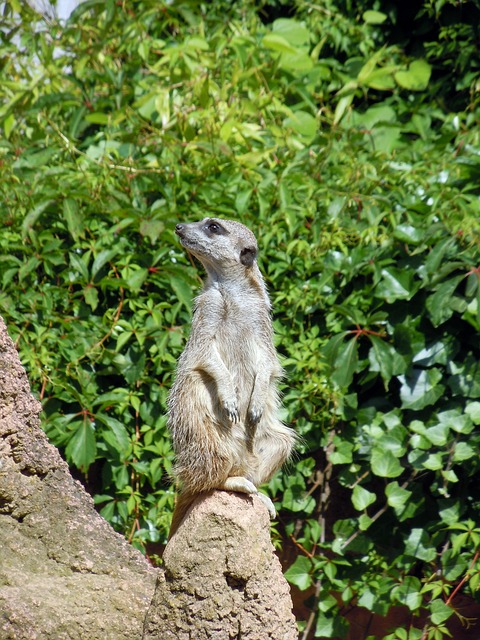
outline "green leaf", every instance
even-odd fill
[[[393,374],[393,363],[392,348],[381,339],[374,336],[369,336],[372,344],[372,347],[369,352],[370,368],[371,371],[379,371],[383,379],[385,388],[386,390]]]
[[[141,221],[139,229],[141,236],[147,236],[150,240],[153,245],[154,244],[164,229],[165,225],[163,221],[158,220],[154,219],[145,219]]]
[[[434,275],[437,273],[441,265],[448,253],[452,248],[455,242],[454,238],[446,238],[433,246],[425,262],[425,268],[428,273]]]
[[[107,114],[102,113],[98,112],[94,112],[88,114],[84,116],[85,120],[91,123],[96,124],[103,125],[107,125],[109,121],[110,116]]]
[[[480,402],[474,401],[475,402],[470,402],[466,404],[465,411],[475,425],[480,425]]]
[[[393,267],[386,269],[382,269],[381,273],[382,277],[375,290],[375,296],[386,299],[390,303],[396,300],[409,300],[418,289],[419,285],[414,283],[414,275],[412,271],[399,269]]]
[[[470,459],[474,457],[478,456],[478,452],[474,449],[468,444],[464,442],[458,442],[455,446],[453,457],[453,462],[459,462]]]
[[[409,374],[397,377],[401,383],[400,394],[403,408],[414,409],[418,410],[435,403],[443,394],[445,390],[445,386],[439,383],[442,378],[442,374],[438,369],[434,368],[426,370],[413,368]]]
[[[3,120],[3,125],[5,137],[8,141],[10,134],[15,125],[15,119],[13,113],[11,113]]]
[[[277,35],[281,36],[295,47],[309,44],[311,35],[305,24],[294,19],[286,18],[279,18],[273,22],[273,32]]]
[[[180,302],[182,302],[186,309],[190,311],[192,303],[192,290],[189,284],[184,280],[173,275],[170,280],[171,285]]]
[[[480,362],[469,355],[462,364],[450,363],[450,369],[453,375],[448,378],[448,385],[454,395],[470,398],[480,398]]]
[[[392,591],[392,599],[408,607],[412,611],[416,611],[421,607],[423,599],[421,592],[421,583],[418,578],[411,576],[406,576],[400,585],[396,586]]]
[[[289,567],[285,573],[286,580],[296,586],[302,591],[307,589],[313,584],[312,571],[313,566],[310,558],[303,556],[298,556],[293,564]]]
[[[351,105],[353,101],[354,95],[353,91],[348,94],[341,97],[335,109],[334,120],[334,125],[338,124],[342,119],[348,109]]]
[[[450,344],[446,341],[439,341],[424,347],[414,355],[412,362],[423,367],[429,367],[435,364],[446,364],[451,358],[452,349]]]
[[[388,484],[385,489],[385,493],[387,497],[387,501],[388,505],[392,507],[397,513],[401,513],[403,511],[406,504],[410,499],[412,495],[412,492],[408,490],[401,487],[400,486],[397,481],[395,481]]]
[[[427,88],[430,78],[432,69],[429,63],[424,60],[414,60],[409,66],[408,71],[399,71],[394,74],[395,79],[398,85],[406,89],[416,91],[422,91]]]
[[[352,456],[354,445],[347,441],[338,438],[334,440],[334,449],[329,455],[329,459],[332,464],[347,464],[351,463],[353,458]]]
[[[317,618],[315,633],[315,637],[320,638],[345,638],[349,627],[348,621],[338,615],[332,615],[332,612],[328,617],[325,613],[320,613]]]
[[[242,214],[246,212],[249,206],[249,205],[253,191],[252,187],[241,191],[237,195],[235,201],[235,208],[238,214]]]
[[[290,53],[285,53],[280,56],[280,67],[289,71],[297,75],[302,75],[308,73],[313,67],[313,62],[309,55],[304,51],[296,51],[294,54]]]
[[[305,143],[310,143],[316,135],[317,129],[317,119],[307,112],[298,110],[292,113],[292,115],[285,119],[283,123],[283,126],[288,129],[293,129],[294,132],[300,135]]]
[[[388,432],[384,433],[379,437],[376,438],[376,445],[377,447],[386,451],[390,451],[397,459],[406,454],[406,446],[407,432],[403,427],[397,426],[389,429]]]
[[[126,380],[130,384],[134,384],[140,379],[144,371],[146,359],[146,354],[138,349],[138,347],[130,347],[125,355],[117,354],[115,358],[115,361],[120,364],[120,368]]]
[[[440,599],[434,599],[429,604],[430,616],[431,622],[435,625],[439,625],[446,621],[447,619],[451,617],[455,610]]]
[[[439,509],[439,513],[441,520],[441,522],[450,525],[454,524],[458,522],[464,509],[461,503],[453,499],[444,500],[438,500]]]
[[[441,424],[446,426],[453,431],[467,435],[473,431],[474,427],[467,410],[464,413],[457,409],[438,412],[437,417]]]
[[[98,289],[92,285],[87,285],[83,290],[84,298],[86,303],[90,306],[93,312],[98,306],[99,302]]]
[[[95,258],[91,270],[91,276],[93,280],[108,261],[109,262],[113,257],[117,255],[119,249],[113,248],[115,249],[106,249],[99,252]]]
[[[371,72],[368,77],[364,80],[363,84],[371,88],[381,91],[389,91],[395,88],[395,82],[393,76],[393,72],[398,68],[395,66],[385,66],[387,67],[378,68]],[[376,136],[374,136],[375,140]]]
[[[373,10],[368,10],[363,13],[362,17],[365,23],[370,24],[382,24],[387,19],[387,15],[379,11]]]
[[[403,242],[408,244],[417,245],[421,243],[424,239],[424,233],[421,229],[417,228],[412,225],[408,224],[399,224],[394,230],[394,237]]]
[[[87,471],[91,463],[95,460],[96,454],[96,441],[93,426],[89,420],[85,419],[82,421],[72,422],[70,426],[76,429],[66,448],[67,457],[72,460],[75,466],[84,472]]]
[[[130,445],[130,438],[124,424],[115,418],[104,413],[96,415],[96,419],[106,425],[111,429],[115,436],[119,451],[124,454],[128,449]]]
[[[447,549],[441,554],[441,559],[443,574],[446,580],[450,581],[454,581],[467,572],[469,564],[465,557],[456,553],[451,549]]]
[[[373,335],[369,335],[372,346],[369,352],[370,371],[379,371],[384,382],[385,389],[387,389],[392,376],[396,376],[404,372],[406,368],[406,364],[404,359],[400,355],[393,346],[381,338]]]
[[[432,544],[427,532],[419,528],[413,528],[405,542],[405,554],[415,557],[426,562],[432,562],[436,557],[436,550]]]
[[[304,512],[308,514],[312,513],[315,508],[315,500],[301,487],[289,487],[284,491],[282,499],[282,508],[287,509],[293,512]]]
[[[450,318],[453,314],[454,310],[451,304],[452,297],[459,283],[463,280],[464,276],[462,275],[450,279],[439,286],[435,293],[428,298],[426,302],[426,306],[429,312],[433,325],[437,327]]]
[[[298,52],[295,46],[292,46],[288,41],[288,40],[280,35],[274,33],[270,33],[265,35],[262,41],[264,46],[271,50],[283,53],[297,54]]]
[[[423,434],[430,442],[436,446],[442,446],[446,445],[449,437],[449,425],[441,422],[438,424],[423,430]]]
[[[136,268],[138,269],[129,268],[126,277],[126,282],[130,290],[137,293],[140,291],[146,280],[148,276],[148,269],[144,268]]]
[[[357,511],[362,511],[366,509],[369,505],[373,504],[376,500],[376,495],[362,487],[361,485],[357,484],[354,488],[352,494],[352,503],[354,507]]]
[[[63,216],[67,224],[68,230],[75,242],[83,232],[83,221],[79,211],[78,203],[73,198],[66,198],[63,203]]]
[[[374,448],[371,457],[371,469],[374,474],[380,477],[391,478],[398,477],[403,472],[403,468],[399,461],[391,451],[385,451],[381,449]]]
[[[443,454],[439,452],[435,453],[429,453],[423,461],[422,464],[424,468],[433,471],[441,470],[444,466]]]
[[[344,344],[340,346],[334,365],[334,371],[331,378],[338,386],[343,388],[347,387],[351,384],[358,362],[358,344],[356,339],[352,338]]]
[[[23,220],[21,231],[22,232],[22,236],[26,236],[29,230],[33,228],[41,215],[52,203],[53,201],[49,199],[42,201],[38,204],[27,214]]]
[[[363,514],[358,518],[359,527],[360,531],[366,531],[371,525],[371,524],[375,521],[368,516],[369,515]]]

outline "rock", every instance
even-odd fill
[[[141,554],[134,549],[95,511],[92,499],[78,482],[74,481],[55,447],[49,444],[39,422],[40,403],[32,396],[25,372],[20,363],[14,346],[7,334],[4,322],[0,319],[0,640],[71,640],[133,640],[142,638],[144,618],[153,594],[157,573]]]
[[[164,553],[164,574],[159,576],[155,594],[145,623],[144,640],[272,640],[296,640],[298,636],[288,584],[282,574],[280,563],[274,552],[270,537],[269,517],[266,508],[259,498],[220,491],[215,491],[198,498],[184,520],[168,543]]]
[[[95,511],[92,499],[72,476],[55,447],[49,444],[39,422],[40,403],[32,396],[26,375],[4,323],[0,317],[0,640],[240,640],[296,640],[297,634],[289,590],[270,540],[268,512],[259,498],[217,491],[198,498],[167,546],[164,556],[165,571],[153,569],[141,554],[134,549]]]

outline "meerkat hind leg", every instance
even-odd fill
[[[270,498],[264,494],[259,492],[257,488],[250,480],[242,476],[233,476],[227,478],[223,484],[217,486],[216,488],[222,490],[238,492],[257,495],[267,508],[271,519],[276,518],[276,510]]]

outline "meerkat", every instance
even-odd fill
[[[258,493],[258,485],[268,481],[289,457],[296,439],[294,431],[282,423],[278,416],[280,405],[276,382],[283,374],[274,345],[270,302],[264,281],[256,261],[258,249],[255,235],[242,224],[229,220],[207,218],[199,222],[177,225],[175,230],[184,248],[201,262],[208,274],[203,289],[195,301],[190,337],[179,359],[175,379],[168,398],[168,426],[171,432],[176,460],[174,474],[180,485],[180,493],[174,514],[170,535],[174,533],[197,494],[216,489],[259,495],[273,518],[276,514],[273,504],[266,495]]]

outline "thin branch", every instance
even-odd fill
[[[453,591],[450,595],[446,601],[446,605],[450,605],[453,599],[459,591],[470,577],[470,573],[477,561],[480,555],[480,550],[477,550],[471,563],[466,573],[460,582]]]

